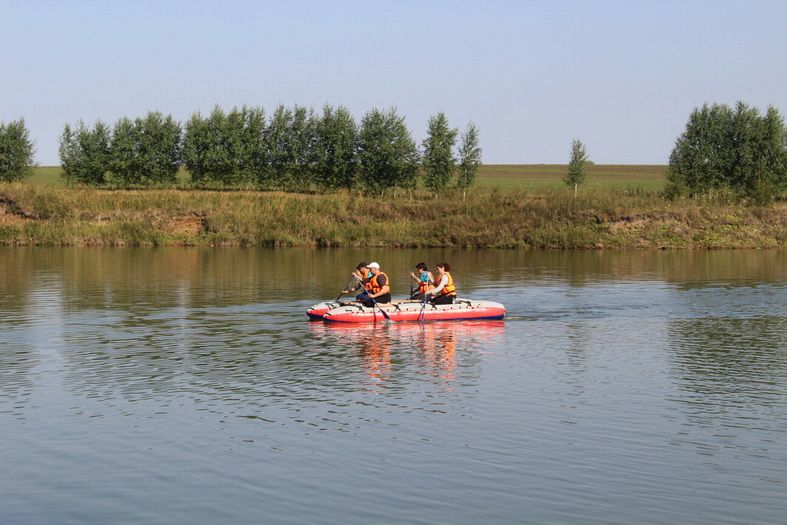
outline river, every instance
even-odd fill
[[[414,250],[1,248],[0,259],[0,522],[18,525],[45,523],[578,523],[783,523],[787,500],[787,251],[581,251]],[[504,302],[509,314],[504,321],[336,326],[306,320],[307,306],[337,296],[357,261],[379,260],[400,297],[409,291],[407,275],[416,262],[450,262],[462,296]]]

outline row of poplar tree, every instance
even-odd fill
[[[194,114],[182,125],[171,116],[154,111],[137,119],[121,118],[112,127],[100,121],[89,126],[80,121],[75,125],[66,125],[61,137],[59,152],[65,178],[71,182],[92,185],[144,186],[174,184],[179,167],[186,166],[195,186],[214,187],[253,187],[294,191],[360,188],[377,193],[393,188],[413,189],[420,178],[429,190],[439,191],[449,187],[467,188],[473,184],[481,161],[478,130],[472,122],[462,134],[450,126],[445,114],[439,113],[429,119],[427,137],[418,148],[404,120],[395,109],[367,111],[358,125],[347,108],[325,105],[320,114],[307,107],[297,105],[291,108],[279,105],[268,118],[263,108],[246,106],[225,111],[218,106],[208,115]]]

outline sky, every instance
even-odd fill
[[[733,103],[739,99],[765,110],[769,104],[787,113],[787,1],[501,1],[200,1],[0,1],[0,122],[24,117],[35,143],[40,165],[58,165],[58,139],[65,123],[106,121],[158,110],[184,120],[194,112],[208,112],[217,104],[227,109],[244,104],[273,109],[278,103],[320,107],[326,103],[346,106],[359,119],[371,107],[395,107],[405,116],[416,141],[422,141],[429,116],[443,110],[454,127],[463,128],[472,120],[479,126],[484,163],[567,163],[573,137],[582,140],[595,163],[632,164],[664,164],[692,109],[706,102]]]

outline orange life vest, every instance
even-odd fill
[[[389,288],[389,294],[390,292],[390,281],[387,276],[384,272],[380,272],[380,273],[372,277],[367,286],[368,286],[367,290],[368,290],[370,294],[375,294],[379,293],[382,289],[382,285],[378,285],[378,279],[381,275],[386,277],[386,284]]]
[[[450,295],[456,296],[457,292],[456,291],[456,287],[453,282],[452,276],[449,272],[445,272],[446,277],[447,275],[448,281],[446,285],[445,285],[439,293],[441,296]]]
[[[423,295],[424,294],[428,291],[430,291],[434,289],[433,282],[430,280],[419,280],[419,293]]]
[[[370,281],[373,276],[374,275],[370,272],[369,271],[365,279],[361,282],[362,286],[367,292],[371,290],[371,285]]]

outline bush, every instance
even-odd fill
[[[315,180],[318,186],[324,189],[329,188],[333,189],[340,188],[352,189],[356,183],[358,136],[358,128],[352,116],[346,108],[341,106],[335,109],[329,105],[324,105],[323,113],[316,125],[315,160]]]
[[[449,127],[447,117],[441,112],[430,118],[428,124],[428,134],[422,145],[423,149],[422,164],[424,175],[424,184],[430,191],[437,193],[444,190],[449,184],[456,167],[456,160],[453,154],[458,130]]]
[[[398,115],[395,109],[384,111],[373,109],[363,117],[359,136],[359,168],[362,184],[368,191],[379,194],[390,188],[415,188],[417,180],[418,160],[418,151],[403,118]]]
[[[770,107],[764,116],[758,110],[740,102],[734,107],[716,104],[695,109],[690,116],[686,129],[678,139],[671,154],[667,174],[667,194],[674,197],[683,194],[696,195],[728,188],[759,203],[768,202],[778,195],[787,185],[787,152],[784,144],[785,132],[783,119],[775,108]]]
[[[92,130],[85,125],[83,121],[79,121],[74,129],[66,123],[63,133],[60,138],[59,155],[64,177],[67,182],[93,185],[100,185],[105,183],[111,160],[109,144],[111,139],[111,132],[108,126],[100,121],[96,122]]]
[[[34,149],[33,144],[29,137],[29,131],[26,127],[23,118],[6,124],[0,122],[0,181],[15,181],[23,179],[31,174],[34,163]]]
[[[159,185],[174,184],[181,161],[181,127],[171,116],[165,116],[158,112],[150,112],[143,118],[138,118],[133,121],[127,118],[120,119],[115,125],[111,142],[111,169],[114,181],[125,186],[140,185]]]

